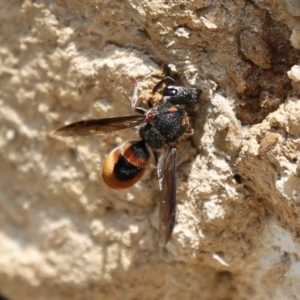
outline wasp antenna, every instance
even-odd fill
[[[152,91],[153,94],[155,94],[160,87],[161,87],[163,83],[169,83],[176,84],[175,78],[174,80],[172,77],[168,76],[166,76],[155,85]]]

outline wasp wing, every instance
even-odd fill
[[[169,240],[173,230],[175,224],[176,212],[176,161],[177,153],[175,147],[169,146],[164,153],[160,156],[158,164],[158,175],[162,192],[162,198],[160,204],[159,213],[160,223],[161,221],[160,228],[164,235],[164,243],[166,244]]]
[[[56,130],[54,134],[62,136],[69,136],[76,135],[83,136],[92,135],[96,135],[108,132],[134,127],[141,124],[145,121],[145,116],[141,115],[133,115],[131,116],[115,117],[111,118],[95,119],[85,120],[73,123],[62,127]]]

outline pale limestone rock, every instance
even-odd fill
[[[299,299],[299,267],[300,131],[300,114],[298,74],[292,67],[299,63],[299,1],[245,0],[227,1],[149,1],[145,0],[103,1],[30,1],[21,1],[2,1],[0,8],[1,33],[0,54],[0,119],[1,125],[0,146],[0,294],[12,300],[77,299],[253,299]],[[184,140],[178,146],[177,223],[170,241],[164,249],[159,243],[158,220],[159,186],[151,168],[137,185],[125,191],[108,189],[101,178],[101,165],[106,155],[124,140],[137,138],[137,129],[86,138],[58,138],[51,134],[60,126],[80,119],[127,115],[131,113],[132,77],[138,81],[140,105],[145,105],[156,82],[165,75],[166,66],[185,85],[194,85],[203,89],[200,108],[195,119],[195,134],[192,140]]]

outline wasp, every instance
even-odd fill
[[[55,132],[56,135],[67,136],[80,135],[78,136],[95,135],[133,127],[140,125],[139,132],[140,139],[136,141],[126,141],[111,151],[104,161],[102,171],[102,176],[105,183],[110,187],[116,189],[122,189],[130,187],[140,180],[144,173],[151,157],[150,150],[153,153],[157,164],[157,170],[160,187],[162,191],[162,196],[159,210],[160,228],[163,232],[165,245],[169,240],[175,224],[176,214],[176,165],[177,151],[176,147],[182,136],[187,135],[192,135],[194,131],[190,123],[190,112],[195,111],[199,105],[199,100],[202,90],[197,88],[187,88],[176,84],[174,79],[170,77],[166,77],[155,85],[152,91],[154,94],[165,84],[162,94],[161,104],[155,105],[148,99],[148,109],[136,106],[138,98],[137,93],[138,90],[136,81],[134,80],[134,91],[131,102],[133,110],[139,114],[108,118],[84,120],[67,125],[60,128]]]

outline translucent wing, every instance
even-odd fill
[[[162,191],[162,198],[160,203],[159,216],[161,222],[160,227],[164,235],[164,243],[166,244],[169,240],[173,230],[175,224],[176,212],[176,156],[177,152],[175,147],[169,146],[165,152],[161,156],[159,160],[158,167],[159,172],[158,176],[159,178]]]
[[[133,115],[131,116],[115,117],[111,118],[97,119],[93,119],[76,122],[62,127],[57,130],[54,134],[62,136],[69,136],[76,135],[83,136],[92,135],[96,135],[108,132],[134,127],[141,124],[145,121],[145,116],[141,115]]]

